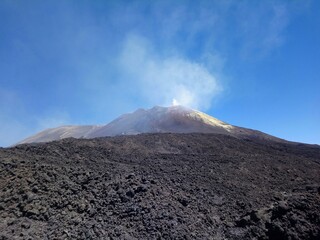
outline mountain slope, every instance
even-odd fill
[[[84,138],[93,131],[97,128],[100,128],[97,126],[90,125],[86,126],[64,126],[56,128],[47,129],[36,134],[23,140],[17,144],[40,142],[48,142],[61,139],[73,137],[76,138]]]
[[[123,115],[106,125],[102,126],[65,126],[53,129],[49,129],[37,134],[22,141],[18,144],[36,142],[46,142],[70,137],[79,138],[91,138],[121,135],[133,135],[143,133],[216,133],[230,135],[240,137],[244,137],[266,139],[280,141],[280,139],[274,137],[258,131],[245,128],[237,127],[221,121],[213,117],[199,111],[187,108],[182,106],[162,107],[157,106],[150,109],[139,109],[135,112]]]
[[[130,114],[125,114],[108,124],[92,132],[87,136],[92,137],[98,137],[118,135],[129,135],[143,133],[168,132],[179,133],[201,132],[206,133],[222,133],[226,134],[234,127],[198,111],[179,106],[167,107],[169,108],[161,107],[155,107],[148,110],[140,109]]]
[[[320,183],[320,147],[315,145],[268,141],[260,141],[256,139],[241,139],[223,134],[178,134],[164,133],[162,134],[146,134],[89,139],[68,139],[47,143],[27,144],[0,150],[0,239],[231,239],[269,239],[302,240],[320,239],[320,207],[319,203]]]

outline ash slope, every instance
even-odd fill
[[[315,145],[262,141],[258,139],[241,139],[219,134],[142,134],[133,136],[123,136],[95,139],[69,139],[48,143],[19,145],[13,148],[0,150],[0,239],[171,239],[320,239],[320,207],[319,202],[320,180],[320,147]]]
[[[47,142],[70,137],[79,138],[90,138],[122,135],[134,135],[144,133],[216,133],[230,135],[242,138],[249,136],[253,138],[270,139],[277,141],[283,141],[280,139],[255,130],[234,126],[219,120],[202,112],[181,106],[163,107],[156,106],[150,109],[139,109],[132,113],[125,114],[116,119],[108,124],[101,126],[90,125],[88,126],[66,126],[45,130],[18,143],[18,144],[38,142]]]

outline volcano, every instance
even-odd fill
[[[139,109],[131,113],[124,114],[111,122],[105,125],[100,126],[96,125],[78,126],[63,126],[45,130],[33,136],[26,138],[17,144],[40,142],[48,142],[71,137],[76,138],[85,138],[90,139],[100,137],[123,135],[133,135],[145,133],[215,133],[233,136],[239,138],[252,138],[277,141],[283,141],[283,140],[261,132],[256,130],[235,126],[219,120],[202,112],[182,106],[178,106],[164,107],[156,106],[150,109]]]
[[[139,109],[133,113],[125,114],[104,126],[67,126],[46,130],[33,136],[10,148],[0,148],[0,239],[169,239],[226,239],[245,240],[249,239],[270,240],[311,240],[320,239],[320,146],[286,141],[258,131],[231,125],[198,111],[180,106],[172,107],[155,107],[147,110]]]

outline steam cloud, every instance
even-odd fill
[[[154,53],[153,48],[146,39],[136,36],[131,35],[126,40],[120,58],[121,67],[125,70],[127,77],[130,76],[138,85],[139,90],[143,97],[147,98],[150,104],[159,105],[182,105],[202,110],[207,109],[210,105],[212,100],[222,89],[215,76],[211,73],[201,64],[179,57],[161,58]]]

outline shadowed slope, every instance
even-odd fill
[[[6,149],[0,149],[0,239],[148,239],[313,239],[320,239],[320,211],[319,204],[320,182],[320,146],[312,145],[236,138],[225,134],[141,134],[134,136],[122,136],[94,139],[69,139],[48,143],[28,144]]]

